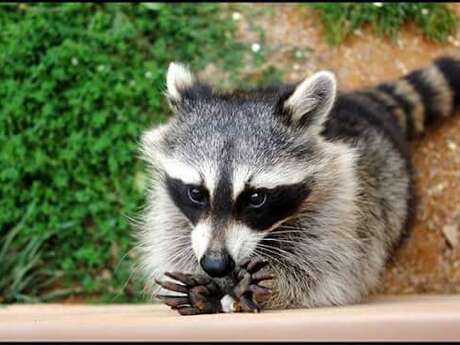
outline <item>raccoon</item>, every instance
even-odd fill
[[[227,92],[218,91],[197,79],[185,65],[171,62],[166,75],[166,97],[174,115],[166,124],[145,131],[141,136],[140,151],[149,168],[150,186],[140,228],[137,232],[140,263],[150,293],[183,315],[268,309],[307,308],[358,303],[379,286],[386,263],[409,229],[415,205],[409,147],[410,140],[422,137],[426,126],[454,113],[460,102],[460,59],[441,56],[425,68],[417,70],[396,80],[349,92],[337,91],[335,75],[328,71],[320,71],[298,83]]]

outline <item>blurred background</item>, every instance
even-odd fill
[[[168,4],[159,3],[117,4],[34,4],[0,4],[0,218],[0,303],[34,302],[107,303],[145,302],[141,280],[136,276],[133,231],[130,220],[136,218],[142,206],[146,183],[144,165],[138,158],[137,141],[142,130],[166,120],[170,114],[163,96],[165,71],[170,61],[186,62],[204,79],[221,88],[248,87],[280,81],[297,81],[321,68],[336,72],[340,88],[346,90],[396,78],[445,54],[460,54],[459,4],[424,3],[298,4]],[[427,132],[423,140],[413,143],[416,187],[419,201],[415,223],[408,238],[389,263],[381,292],[389,294],[420,293],[459,293],[460,286],[460,115]]]

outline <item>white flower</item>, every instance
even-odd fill
[[[425,8],[424,7],[421,11],[422,15],[428,15],[429,14],[429,10]]]
[[[383,3],[381,2],[373,2],[373,5],[377,7],[382,7],[383,5]]]
[[[233,12],[232,17],[233,20],[236,21],[240,20],[241,16],[242,15],[238,12]]]
[[[300,59],[301,58],[303,57],[303,53],[299,50],[296,50],[295,55],[295,57]]]
[[[259,43],[253,43],[251,47],[252,51],[255,53],[257,53],[259,50],[260,52],[261,46]]]
[[[73,57],[71,60],[72,65],[77,66],[79,62],[77,58]]]
[[[149,79],[153,76],[151,72],[149,71],[148,70],[145,74],[145,76],[148,80]]]

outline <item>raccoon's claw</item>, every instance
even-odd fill
[[[177,281],[189,286],[206,285],[210,284],[211,283],[211,279],[205,275],[195,274],[194,275],[190,274],[183,273],[177,272],[165,272],[165,276],[169,277]]]
[[[268,265],[268,261],[260,258],[249,258],[244,261],[241,265],[242,268],[251,273],[254,273],[259,271],[264,267]]]
[[[156,283],[165,289],[175,292],[181,293],[184,295],[167,296],[169,295],[158,295],[154,296],[173,309],[178,311],[182,315],[190,315],[216,313],[221,312],[221,305],[220,300],[223,294],[219,286],[209,278],[203,275],[181,273],[177,272],[167,272],[165,275],[183,284],[177,284],[172,282],[155,280]]]
[[[274,275],[259,271],[268,265],[268,261],[258,258],[253,259],[248,259],[242,263],[235,273],[234,278],[237,282],[233,290],[233,292],[239,303],[239,310],[246,312],[259,312],[260,309],[256,302],[257,297],[266,297],[271,294],[272,290],[268,288],[258,285],[260,282],[273,279]]]

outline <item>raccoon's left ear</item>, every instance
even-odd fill
[[[178,63],[172,62],[169,66],[166,77],[167,91],[167,96],[169,100],[177,102],[181,100],[183,94],[188,90],[192,88],[196,81],[195,77],[189,69],[185,65]]]
[[[336,79],[333,73],[326,71],[321,71],[316,73],[312,76],[307,78],[297,86],[293,92],[283,102],[283,113],[287,118],[289,124],[296,126],[300,126],[319,133],[322,129],[322,125],[326,120],[329,113],[334,103],[336,95]]]
[[[171,63],[168,69],[166,79],[167,89],[166,94],[170,107],[174,110],[178,110],[180,106],[186,103],[185,100],[192,101],[198,99],[208,99],[212,94],[212,89],[209,85],[202,83],[196,79],[192,72],[185,65],[178,63]]]

